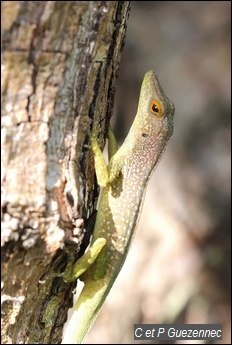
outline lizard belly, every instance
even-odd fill
[[[126,258],[125,254],[128,250],[133,236],[135,227],[138,222],[138,219],[143,201],[143,197],[146,185],[146,182],[138,180],[134,175],[130,179],[121,177],[115,182],[103,189],[101,201],[100,203],[93,236],[93,241],[100,237],[104,237],[107,243],[108,271],[111,276],[113,273],[115,279]]]

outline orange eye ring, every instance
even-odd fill
[[[150,105],[150,109],[152,113],[158,117],[161,117],[162,115],[162,108],[160,102],[156,100],[152,100]]]

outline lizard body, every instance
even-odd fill
[[[98,313],[126,258],[129,248],[139,217],[147,184],[152,172],[160,160],[173,131],[173,125],[174,105],[164,93],[154,72],[148,71],[145,75],[142,85],[137,114],[130,130],[123,144],[111,158],[107,167],[98,145],[96,135],[91,136],[91,145],[95,159],[95,166],[98,182],[103,189],[91,242],[90,250],[74,264],[71,275],[64,271],[63,276],[66,281],[72,281],[83,273],[84,287],[74,307],[74,311],[66,331],[62,344],[72,344],[81,343]]]

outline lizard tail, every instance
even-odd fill
[[[62,344],[81,344],[89,329],[97,316],[100,309],[109,291],[109,282],[104,278],[93,281],[89,279],[86,281],[82,291],[74,307],[73,314],[69,322],[63,339]]]

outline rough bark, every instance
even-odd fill
[[[71,1],[67,2],[45,1],[17,1],[9,2],[5,1],[2,6],[2,171],[2,276],[3,283],[2,294],[2,333],[2,343],[8,344],[13,343],[60,343],[63,325],[67,317],[67,312],[72,304],[72,294],[75,284],[65,284],[62,279],[53,275],[64,270],[67,262],[66,250],[73,251],[80,256],[86,248],[93,228],[96,203],[98,192],[94,175],[93,159],[89,144],[89,134],[93,127],[99,125],[99,135],[103,145],[113,107],[115,80],[118,70],[124,39],[129,10],[129,2]]]

